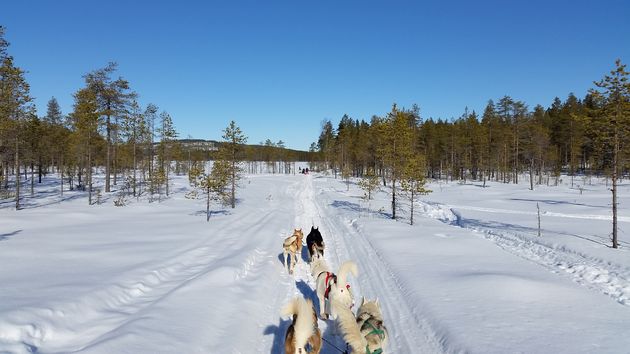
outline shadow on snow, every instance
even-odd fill
[[[17,230],[15,231],[3,234],[0,234],[0,241],[7,240],[23,231],[21,230]]]

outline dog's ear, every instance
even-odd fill
[[[380,306],[378,296],[375,301],[376,306],[380,308]]]

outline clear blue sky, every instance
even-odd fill
[[[73,93],[83,85],[82,75],[111,61],[119,62],[119,74],[129,80],[143,105],[152,102],[171,114],[181,137],[218,139],[230,120],[235,120],[254,144],[267,138],[285,141],[290,148],[306,149],[318,136],[322,119],[331,119],[335,124],[344,113],[361,120],[386,113],[394,102],[406,107],[419,103],[422,117],[459,117],[466,107],[481,112],[488,99],[508,95],[527,102],[531,108],[539,103],[547,106],[556,95],[564,99],[570,91],[580,96],[613,67],[616,57],[630,63],[630,1],[509,1],[346,1],[342,0],[290,1],[259,0],[253,1],[35,1],[23,1],[3,1],[0,5],[0,23],[7,28],[6,36],[17,65],[30,72],[27,77],[40,114],[44,115],[46,102],[52,96],[57,97],[65,114],[71,110]]]

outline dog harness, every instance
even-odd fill
[[[379,348],[374,351],[371,352],[369,349],[369,348],[366,344],[366,354],[382,354],[382,348]]]
[[[337,278],[336,275],[330,272],[326,272],[325,285],[326,291],[325,289],[324,298],[327,299],[329,298],[329,293],[331,289],[331,283],[329,283],[329,280],[333,280],[335,283]]]
[[[365,335],[365,337],[375,334],[378,335],[382,342],[383,338],[384,339],[385,335],[384,331],[375,327],[371,322],[365,321],[361,329],[367,325],[369,325],[372,329],[370,332]],[[379,348],[373,351],[370,351],[368,345],[366,345],[366,354],[382,354],[382,348]]]
[[[326,290],[325,291],[324,296],[325,300],[329,298],[329,293],[331,289],[331,283],[328,282],[332,279],[333,282],[336,282],[337,278],[335,274],[330,272],[326,272],[325,285]],[[346,287],[349,291],[350,285],[346,283]],[[321,275],[323,272],[319,274]]]

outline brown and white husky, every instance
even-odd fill
[[[293,234],[284,240],[283,245],[284,262],[285,266],[288,270],[289,274],[292,274],[296,263],[298,259],[298,254],[301,255],[303,234],[301,227],[300,229],[294,229]],[[290,263],[288,262],[288,258],[289,254],[292,258]]]
[[[372,301],[366,301],[364,297],[355,317],[349,309],[343,308],[339,309],[337,313],[340,327],[346,341],[352,348],[354,353],[384,353],[384,349],[388,340],[388,333],[386,328],[383,323],[382,312],[378,300]]]
[[[321,351],[322,341],[321,332],[318,327],[317,317],[314,310],[312,301],[301,298],[295,298],[282,309],[282,317],[292,316],[292,323],[287,330],[285,338],[285,354],[304,354],[308,353],[317,354]]]

